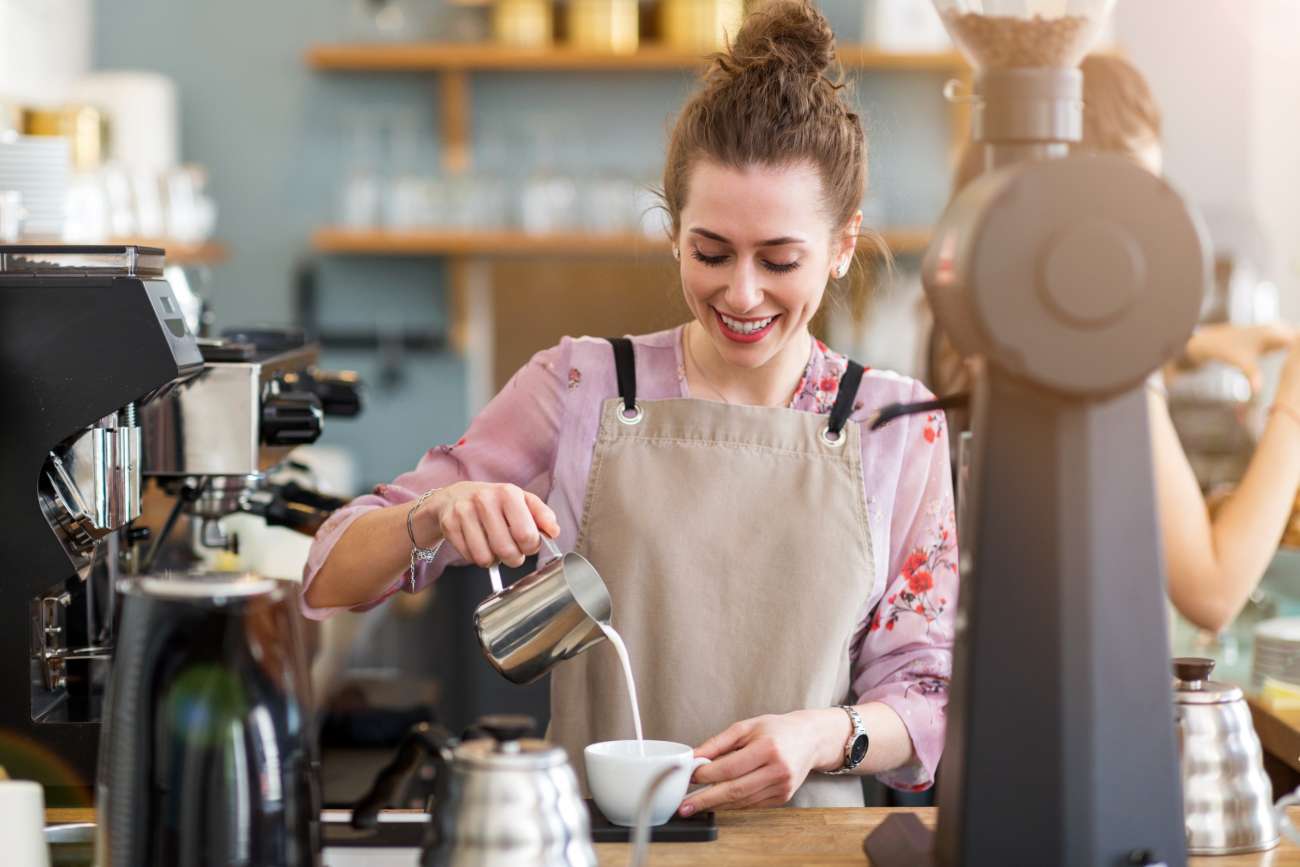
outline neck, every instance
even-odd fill
[[[742,368],[724,360],[698,321],[692,321],[685,327],[683,340],[686,344],[688,385],[693,394],[717,392],[716,396],[729,403],[757,406],[786,406],[803,373],[811,350],[811,336],[805,329],[793,338],[769,361],[757,368]]]

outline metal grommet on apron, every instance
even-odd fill
[[[576,547],[602,573],[613,600],[613,622],[629,648],[647,738],[697,745],[741,719],[857,701],[850,689],[850,646],[875,585],[874,563],[866,512],[860,426],[849,422],[863,368],[850,363],[830,417],[792,409],[742,406],[678,397],[650,400],[637,395],[633,343],[624,338],[612,340],[620,395],[603,403]],[[611,645],[601,644],[556,668],[551,677],[551,739],[566,749],[584,787],[583,750],[590,743],[635,737],[621,666]],[[862,790],[858,777],[812,774],[790,802],[796,806],[862,806]]]
[[[640,423],[644,416],[643,411],[636,401],[635,360],[632,342],[627,338],[609,338],[615,354],[619,393],[623,403],[622,409],[617,413],[618,420],[625,425],[635,425]]]
[[[839,448],[845,443],[844,427],[851,416],[855,406],[856,398],[864,368],[856,362],[849,361],[845,373],[841,379],[836,399],[828,418],[828,423],[820,434],[822,441],[832,448]]]

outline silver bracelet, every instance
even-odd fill
[[[415,514],[428,497],[437,492],[441,488],[437,488],[426,491],[418,497],[414,504],[408,511],[406,519],[406,527],[411,544],[410,567],[409,571],[410,579],[410,592],[416,592],[416,579],[415,574],[418,562],[433,562],[446,538],[441,539],[431,548],[421,547],[415,539],[413,520]]]

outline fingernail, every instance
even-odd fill
[[[696,808],[692,805],[688,804],[684,804],[680,810],[680,814],[684,817],[689,817],[694,813]]]

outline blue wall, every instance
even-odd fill
[[[336,222],[338,190],[355,154],[350,130],[358,113],[388,123],[400,114],[419,128],[421,145],[413,160],[437,171],[437,81],[432,75],[325,75],[308,70],[303,58],[310,44],[357,38],[350,0],[224,0],[114,0],[95,7],[95,65],[101,69],[149,69],[173,77],[181,93],[182,156],[208,167],[211,191],[219,205],[218,236],[234,251],[230,261],[216,268],[210,293],[220,324],[287,323],[292,319],[291,275],[314,226]],[[475,76],[472,87],[476,169],[519,178],[536,162],[538,136],[545,136],[557,169],[574,173],[594,168],[652,177],[658,174],[667,125],[691,82],[679,73],[610,75],[489,73]],[[947,192],[947,110],[939,94],[942,75],[891,73],[860,76],[857,90],[872,141],[872,186],[897,224],[926,223],[937,213]],[[364,483],[390,478],[410,466],[431,443],[456,440],[466,423],[464,368],[457,356],[447,354],[409,358],[399,390],[370,389],[368,410],[358,422],[331,423],[324,441],[354,449]],[[443,270],[438,260],[332,259],[321,267],[322,310],[326,323],[384,327],[440,326],[445,315]],[[861,0],[826,0],[825,8],[842,40],[860,38]],[[358,370],[374,383],[378,362],[372,354],[330,353],[326,364]],[[435,8],[435,1],[406,0],[409,7]]]

